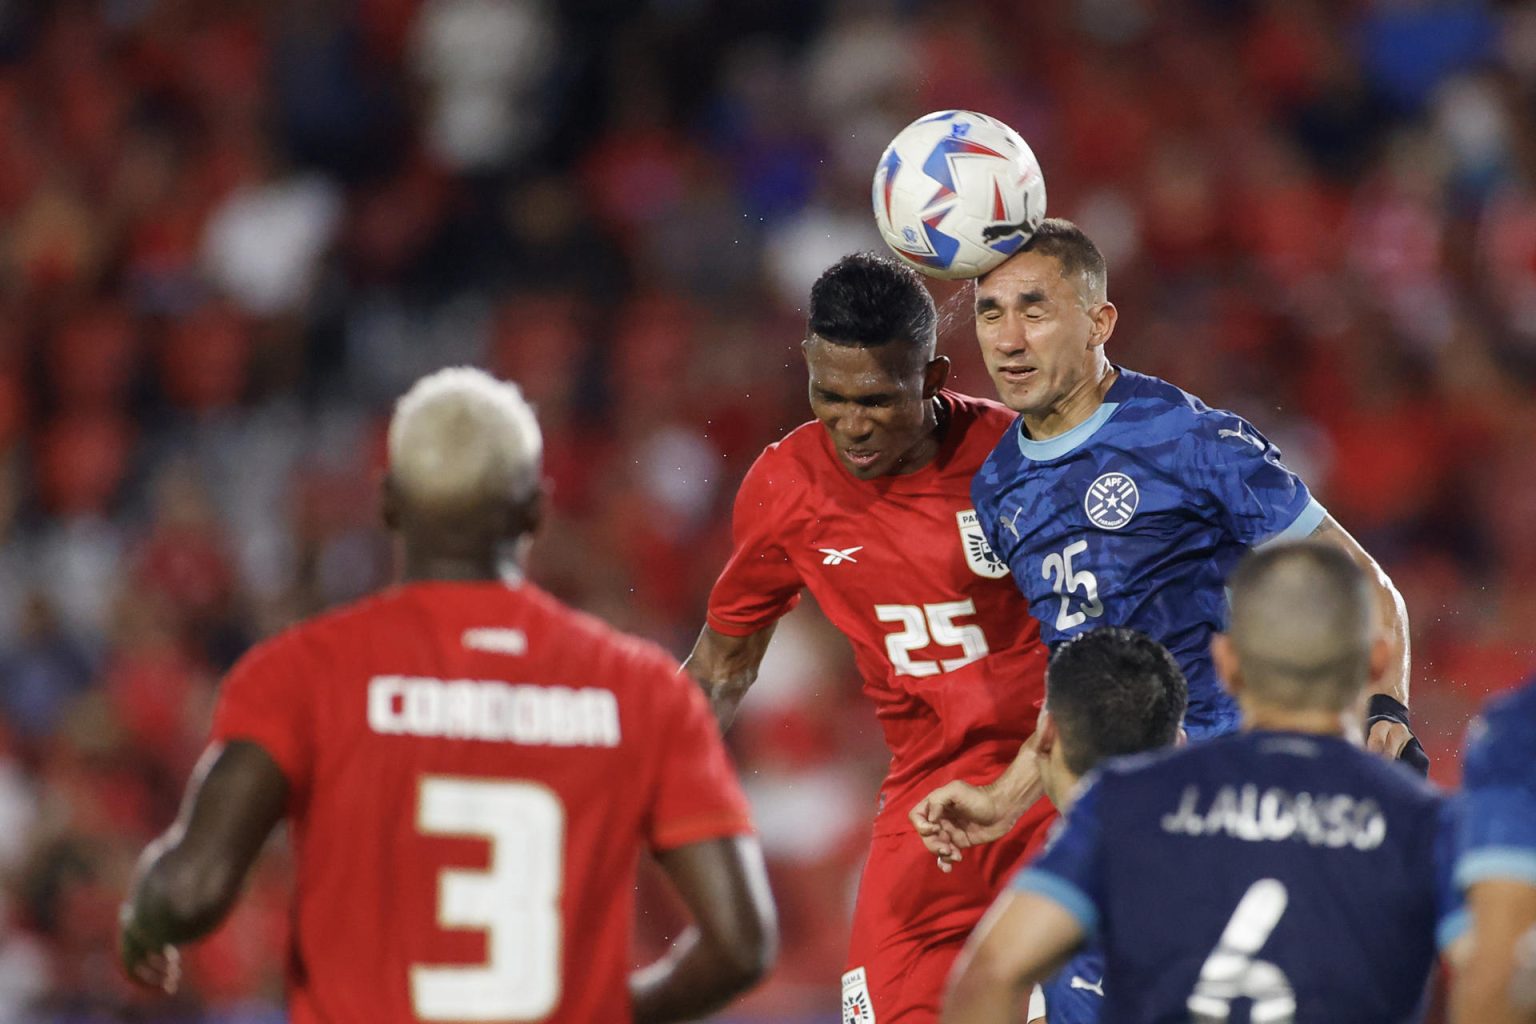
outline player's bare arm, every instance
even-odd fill
[[[958,780],[946,784],[932,791],[909,812],[909,818],[926,848],[938,858],[940,868],[947,872],[962,858],[961,850],[997,840],[1008,834],[1019,819],[1045,792],[1037,758],[1039,739],[1038,731],[1022,744],[1016,757],[997,779],[980,786]]]
[[[942,1014],[943,1024],[1006,1024],[1019,1019],[1021,1002],[1034,984],[1046,979],[1059,968],[1086,938],[1081,924],[1070,912],[1051,900],[1033,892],[1009,892],[1002,895],[974,931],[956,963]]]
[[[661,960],[632,974],[630,983],[635,1024],[650,1024],[694,1019],[715,1011],[763,978],[777,955],[777,925],[762,854],[755,838],[739,837],[692,844],[656,854],[657,859],[684,900],[695,921]]]
[[[1389,655],[1388,670],[1371,685],[1368,692],[1383,694],[1406,708],[1409,702],[1411,659],[1408,615],[1403,597],[1381,566],[1330,514],[1325,517],[1312,534],[1313,538],[1341,547],[1365,571],[1377,596]],[[1413,738],[1411,729],[1403,722],[1381,719],[1373,723],[1367,736],[1367,748],[1391,758],[1398,758]]]
[[[1536,962],[1522,963],[1522,949],[1528,958],[1536,952],[1536,887],[1515,879],[1491,879],[1473,884],[1466,895],[1472,923],[1466,948],[1454,977],[1452,996],[1452,1021],[1457,1024],[1531,1024],[1536,1018]]]
[[[722,731],[729,727],[746,692],[754,682],[775,629],[776,622],[745,636],[737,637],[720,633],[705,625],[682,668],[704,689]]]
[[[250,866],[273,828],[282,818],[288,790],[286,779],[272,758],[257,744],[237,741],[208,750],[194,772],[178,818],[171,828],[146,849],[127,899],[120,912],[119,959],[129,977],[146,986],[174,992],[179,973],[175,946],[212,932],[233,906]]]

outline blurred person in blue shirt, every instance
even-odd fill
[[[1105,958],[1103,1022],[1252,1020],[1269,1024],[1396,1024],[1416,1017],[1438,948],[1455,939],[1460,918],[1450,876],[1455,828],[1447,801],[1429,785],[1349,741],[1365,686],[1389,670],[1389,646],[1375,631],[1376,599],[1363,569],[1332,544],[1303,542],[1275,546],[1249,556],[1231,577],[1231,629],[1212,643],[1221,678],[1241,709],[1242,732],[1174,751],[1118,759],[1089,777],[1053,843],[1012,884],[973,935],[956,969],[943,1019],[948,1024],[1015,1020],[1017,997],[1089,941],[1101,942]]]
[[[1469,729],[1454,881],[1465,894],[1470,915],[1469,936],[1453,990],[1453,1017],[1457,1024],[1531,1024],[1536,1021],[1536,678],[1520,689],[1491,703]]]

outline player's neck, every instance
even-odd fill
[[[1118,377],[1116,368],[1100,355],[1094,371],[1077,387],[1046,413],[1039,415],[1023,414],[1024,424],[1030,438],[1036,441],[1048,440],[1065,433],[1089,419],[1101,406],[1108,391]]]
[[[1335,710],[1319,709],[1297,709],[1281,708],[1245,701],[1241,705],[1242,731],[1268,731],[1300,733],[1344,737],[1348,732],[1350,719],[1347,713]]]
[[[494,553],[471,556],[413,551],[407,549],[403,559],[400,576],[401,582],[480,582],[499,581],[505,578],[502,563]]]

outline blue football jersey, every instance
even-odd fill
[[[1186,730],[1196,739],[1231,731],[1238,724],[1235,703],[1219,688],[1209,654],[1210,633],[1226,628],[1226,577],[1246,551],[1268,541],[1309,535],[1327,514],[1301,481],[1281,463],[1279,450],[1237,414],[1215,409],[1162,380],[1122,369],[1096,413],[1074,429],[1044,442],[1026,437],[1020,418],[997,445],[972,482],[972,499],[988,543],[1007,564],[1040,624],[1042,638],[1051,646],[1082,630],[1104,625],[1131,627],[1163,643],[1176,657],[1190,685]]]
[[[1089,946],[1077,954],[1055,975],[1042,984],[1048,1024],[1098,1024],[1102,1019],[1104,999],[1104,960],[1102,952],[1095,946]]]
[[[1463,889],[1479,881],[1495,878],[1524,881],[1536,887],[1536,678],[1520,689],[1489,704],[1483,715],[1469,728],[1461,797],[1460,832],[1454,881]]]
[[[1253,732],[1223,737],[1176,751],[1118,759],[1091,777],[1052,843],[1011,882],[1015,889],[1040,893],[1072,913],[1105,952],[1103,1022],[1267,1021],[1318,1024],[1394,1024],[1415,1020],[1438,947],[1458,912],[1450,877],[1455,835],[1450,806],[1440,793],[1406,770],[1337,738],[1274,732]]]

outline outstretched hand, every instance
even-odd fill
[[[958,780],[950,782],[932,791],[909,812],[909,819],[926,848],[937,857],[940,869],[947,872],[960,860],[964,849],[995,841],[1008,833],[1024,811],[1040,794],[1039,748],[1041,735],[1037,730],[1021,747],[1013,762],[999,779],[981,786]]]
[[[119,927],[118,944],[119,962],[126,976],[139,985],[171,995],[177,991],[181,975],[180,954],[176,947],[170,945],[156,946],[146,941],[132,924],[126,921]]]
[[[962,850],[999,839],[1008,832],[1016,818],[989,789],[961,781],[953,781],[931,792],[909,812],[909,818],[926,848],[937,857],[940,869],[947,872],[962,859]]]

